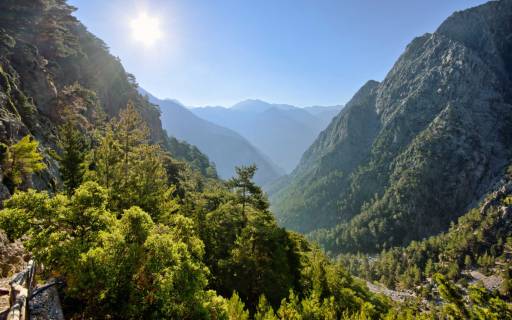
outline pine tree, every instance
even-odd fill
[[[469,319],[469,313],[464,303],[463,294],[459,288],[452,283],[449,282],[445,277],[440,274],[435,274],[434,279],[437,285],[439,293],[441,297],[446,303],[444,306],[444,312],[447,316],[452,317],[456,319]]]
[[[139,145],[149,143],[149,129],[146,124],[137,111],[133,103],[129,102],[126,108],[120,112],[118,120],[113,123],[114,130],[116,138],[119,142],[120,149],[122,154],[123,170],[125,181],[128,176],[128,174],[130,163],[130,155],[134,148]]]
[[[233,320],[249,320],[249,312],[245,309],[245,305],[236,292],[234,292],[231,298],[226,302],[226,306],[228,319]]]
[[[17,143],[7,147],[4,154],[2,164],[3,176],[4,174],[3,182],[9,189],[12,194],[23,182],[27,182],[30,178],[31,174],[41,171],[47,167],[43,162],[43,157],[37,150],[39,143],[31,137],[27,135]]]
[[[249,203],[255,208],[259,210],[267,210],[269,206],[267,199],[260,187],[255,184],[252,180],[257,170],[256,165],[236,167],[236,176],[227,181],[227,187],[236,192],[239,198],[239,201],[242,205],[242,214],[246,225],[248,219],[246,211],[246,207]]]
[[[472,264],[472,261],[471,256],[467,255],[465,257],[464,264],[466,268],[471,268]]]
[[[109,189],[117,184],[115,180],[118,175],[117,171],[121,156],[119,144],[114,135],[114,132],[111,125],[107,124],[105,131],[99,139],[97,148],[93,149],[89,157],[89,166],[88,179],[96,181],[106,188]]]
[[[82,182],[85,171],[84,164],[87,144],[83,135],[74,125],[72,122],[68,122],[63,126],[61,127],[60,134],[60,141],[59,145],[62,151],[59,157],[60,169],[64,183],[65,189],[69,196]]]
[[[432,259],[429,258],[427,261],[426,266],[425,264],[424,274],[426,277],[430,277],[434,271],[434,265]]]
[[[276,316],[274,311],[272,307],[268,302],[264,295],[260,295],[259,302],[254,316],[254,320],[275,320],[279,319]]]
[[[88,179],[96,181],[108,189],[111,200],[109,205],[112,210],[121,214],[124,210],[136,205],[147,211],[156,222],[175,211],[176,204],[172,194],[176,188],[168,183],[170,179],[167,169],[172,169],[169,165],[169,155],[158,145],[149,145],[149,130],[146,124],[132,103],[128,103],[127,107],[121,111],[118,118],[114,119],[107,124],[103,134],[99,139],[99,145],[91,153],[89,157],[91,164]]]
[[[502,273],[502,279],[503,279],[502,283],[500,287],[500,292],[503,296],[507,296],[510,297],[512,293],[512,265],[509,263],[510,264],[506,265],[504,270]]]

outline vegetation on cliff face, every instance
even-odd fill
[[[204,155],[177,141],[170,141],[161,126],[159,109],[139,94],[134,77],[126,72],[118,59],[112,56],[103,42],[87,31],[85,27],[70,14],[75,10],[63,0],[41,0],[29,1],[8,0],[0,2],[0,141],[10,146],[25,136],[32,135],[38,142],[47,169],[38,174],[26,187],[32,186],[42,189],[56,190],[57,186],[62,183],[58,170],[58,160],[48,150],[57,150],[66,146],[58,146],[59,128],[71,120],[83,135],[90,133],[106,118],[110,119],[114,117],[130,102],[139,113],[149,128],[151,142],[159,144],[172,152],[176,159],[187,160],[195,169],[214,177],[215,170]],[[2,185],[0,189],[0,198],[5,199],[11,193]],[[70,180],[64,173],[64,180]]]
[[[444,22],[435,33],[416,38],[408,47],[382,83],[371,81],[360,90],[305,154],[299,166],[285,182],[272,191],[271,198],[275,212],[282,225],[306,233],[315,231],[315,237],[331,252],[376,252],[396,246],[401,246],[447,230],[451,223],[470,208],[485,195],[504,172],[511,159],[512,123],[511,74],[510,61],[512,44],[511,40],[512,0],[495,1],[455,14]]]
[[[415,241],[403,248],[398,247],[383,251],[371,259],[364,255],[343,254],[339,256],[343,263],[352,273],[372,281],[378,281],[391,288],[414,289],[427,296],[430,294],[429,281],[435,273],[441,273],[451,280],[465,283],[472,278],[469,273],[473,270],[477,270],[484,274],[501,276],[502,280],[501,292],[503,296],[510,296],[510,274],[512,266],[512,248],[511,201],[512,190],[509,175],[501,183],[499,189],[488,196],[480,207],[471,210],[453,223],[448,231],[421,241]]]
[[[0,143],[0,163],[2,168],[3,178],[1,182],[8,187],[10,192],[14,192],[17,187],[21,186],[23,182],[30,181],[32,174],[43,170],[46,167],[42,161],[43,157],[37,152],[38,142],[29,136],[25,136],[18,142],[12,145],[8,146]]]

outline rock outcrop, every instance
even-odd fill
[[[10,277],[16,273],[21,271],[26,265],[29,259],[29,255],[25,250],[21,241],[11,242],[6,235],[1,229],[0,232],[0,278]]]
[[[104,114],[108,118],[114,117],[131,101],[148,124],[153,142],[157,143],[165,140],[165,133],[161,125],[159,109],[138,93],[134,77],[126,72],[118,59],[112,56],[103,42],[87,31],[85,27],[71,15],[73,8],[60,0],[47,0],[21,1],[8,0],[0,2],[0,142],[7,144],[15,143],[24,136],[30,134],[40,142],[40,151],[44,155],[48,170],[34,176],[27,186],[42,189],[55,190],[60,181],[57,163],[48,151],[57,149],[57,129],[70,114],[78,119],[83,130],[90,130],[94,128],[99,117]],[[10,196],[5,188],[0,182],[0,200]]]

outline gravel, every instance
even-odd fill
[[[58,293],[57,287],[50,287],[34,297],[30,302],[31,316],[31,320],[65,320],[63,313]]]

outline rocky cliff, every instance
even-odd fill
[[[282,188],[275,188],[272,197],[275,211],[283,225],[304,232],[325,229],[316,233],[334,250],[357,251],[374,251],[386,247],[404,244],[447,229],[451,222],[479,200],[502,174],[512,155],[512,0],[495,1],[452,15],[434,33],[421,36],[412,41],[382,83],[370,81],[357,93],[344,110],[319,137],[304,155],[299,165]]]
[[[160,111],[137,92],[137,85],[133,76],[126,72],[118,59],[112,56],[103,42],[87,31],[85,27],[70,14],[75,10],[63,0],[5,0],[0,2],[0,142],[10,144],[15,142],[25,135],[30,134],[40,141],[41,151],[45,154],[48,170],[34,177],[29,186],[40,188],[55,189],[59,182],[59,177],[56,162],[49,155],[48,150],[56,148],[57,136],[57,127],[70,115],[79,120],[83,130],[93,129],[99,119],[113,117],[131,101],[149,125],[153,142],[161,142],[166,138],[160,122]],[[9,195],[7,190],[0,182],[0,200]]]

